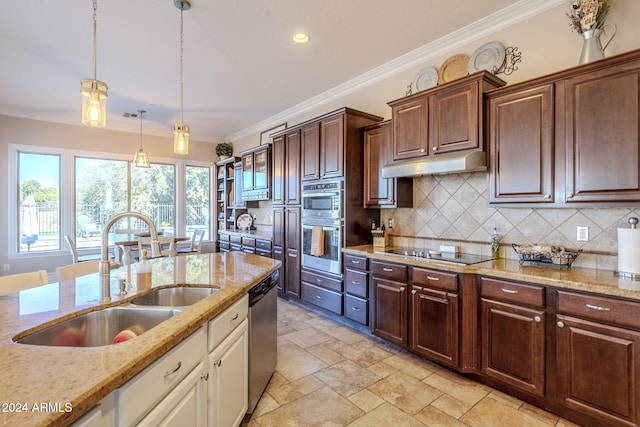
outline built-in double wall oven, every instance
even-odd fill
[[[303,188],[302,227],[302,267],[340,275],[341,273],[341,251],[344,226],[344,194],[343,181],[325,181],[305,184]]]

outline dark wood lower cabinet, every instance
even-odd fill
[[[639,422],[638,407],[640,396],[640,333],[632,330],[597,323],[562,315],[557,315],[557,344],[558,388],[559,397],[563,405],[587,415],[608,425],[625,426],[637,426]]]
[[[534,309],[483,299],[481,303],[481,328],[482,332],[481,365],[482,374],[536,395],[545,396],[545,310]]]
[[[398,345],[407,346],[408,341],[407,324],[407,284],[378,278],[373,276],[371,280],[372,286],[372,291],[374,304],[372,332],[376,335]]]

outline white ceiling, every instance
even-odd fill
[[[513,4],[513,0],[191,0],[191,9],[184,12],[184,122],[190,126],[193,140],[220,141],[377,67]],[[0,114],[80,125],[80,79],[93,77],[92,46],[92,0],[19,0],[5,3],[0,17]],[[174,124],[179,121],[179,11],[170,0],[100,0],[98,4],[97,79],[109,84],[107,128],[138,132],[140,121],[122,117],[123,113],[147,110],[143,133],[170,136]],[[290,40],[293,33],[302,30],[310,34],[312,40],[304,46]]]

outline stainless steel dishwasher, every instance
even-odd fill
[[[249,311],[248,315],[249,321],[249,385],[248,414],[252,414],[259,400],[275,370],[277,359],[277,297],[276,286],[280,271],[277,270],[249,291]]]

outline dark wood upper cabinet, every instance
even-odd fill
[[[273,138],[272,145],[272,203],[275,205],[280,205],[284,204],[285,196],[285,169],[286,165],[285,148],[285,135],[281,134]]]
[[[320,122],[320,178],[338,178],[344,176],[344,115],[341,114],[334,117],[330,117],[325,119]]]
[[[286,134],[285,143],[286,147],[285,154],[285,178],[286,182],[285,191],[285,203],[297,205],[301,203],[301,195],[300,172],[301,163],[300,158],[300,130],[295,130]]]
[[[490,154],[489,203],[493,205],[548,206],[558,207],[595,206],[638,206],[640,202],[640,49],[493,91],[487,94],[488,124],[487,130]]]
[[[631,64],[624,64],[618,67],[609,67],[583,75],[564,80],[565,141],[566,157],[566,203],[581,202],[640,201],[640,152],[639,148],[640,66],[640,59]]]
[[[320,178],[320,122],[312,122],[300,128],[301,138],[302,166],[302,180],[314,180]]]
[[[498,96],[488,95],[488,126],[490,162],[489,203],[554,203],[554,85],[548,83],[535,87],[528,87],[514,91],[508,91]]]
[[[483,71],[388,103],[392,108],[393,130],[393,160],[399,160],[450,153],[456,151],[475,149],[484,150],[484,112],[483,93],[502,86],[506,83],[490,73]]]
[[[413,207],[413,178],[382,178],[381,173],[382,167],[392,162],[392,121],[386,121],[369,126],[364,129],[364,206],[368,208],[383,207],[394,208],[399,207]]]

